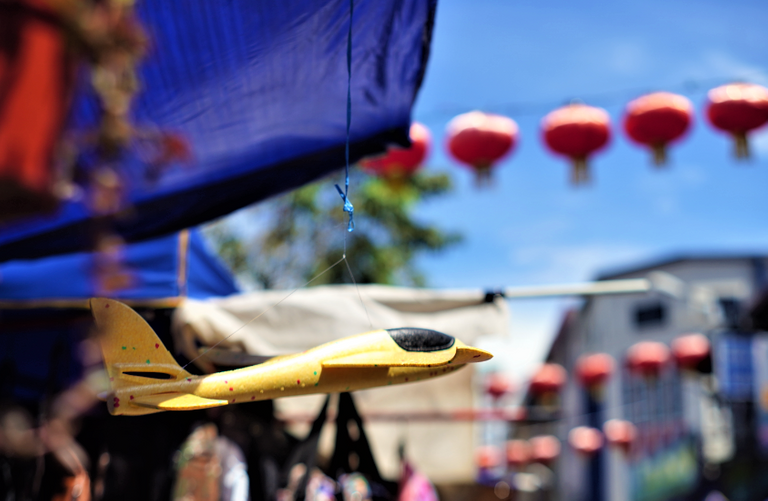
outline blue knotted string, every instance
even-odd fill
[[[345,188],[343,191],[337,183],[335,186],[344,203],[343,210],[349,214],[349,220],[347,229],[348,233],[354,231],[354,208],[348,197],[349,183],[350,134],[351,116],[351,108],[352,104],[351,97],[351,73],[352,51],[352,32],[353,0],[350,0],[350,15],[348,36],[347,51],[348,90],[347,95],[346,122],[345,167]]]

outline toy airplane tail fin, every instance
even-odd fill
[[[100,333],[100,341],[104,361],[110,380],[113,391],[123,387],[178,380],[191,376],[176,361],[144,319],[131,308],[115,300],[100,298],[91,298],[90,303],[91,310]]]

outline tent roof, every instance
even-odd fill
[[[132,216],[116,221],[116,230],[127,242],[148,239],[189,227],[306,183],[343,166],[346,137],[347,68],[346,57],[350,7],[349,0],[256,2],[251,0],[212,2],[208,0],[148,0],[137,3],[137,11],[151,38],[150,52],[140,69],[141,91],[134,104],[134,125],[140,132],[167,131],[181,135],[191,147],[193,159],[186,165],[171,165],[155,176],[138,149],[127,153],[121,161]],[[351,161],[384,150],[388,143],[407,144],[411,107],[425,71],[436,0],[406,0],[399,2],[360,2],[353,8]],[[89,215],[84,197],[69,199],[54,216],[30,218],[0,227],[0,261],[84,250],[89,242]],[[96,125],[99,106],[84,77],[74,100],[71,129],[88,132]]]
[[[185,231],[154,240],[126,245],[122,251],[125,268],[131,273],[132,285],[128,288],[110,295],[115,298],[134,305],[175,307],[185,297],[200,299],[237,293],[238,289],[228,270],[208,250],[201,234],[196,230]],[[88,307],[88,298],[105,294],[99,291],[93,278],[96,259],[93,253],[80,252],[32,260],[11,261],[0,265],[0,308],[51,307]]]

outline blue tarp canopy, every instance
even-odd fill
[[[134,125],[141,131],[172,131],[185,139],[192,149],[192,161],[170,166],[157,175],[146,175],[149,168],[138,151],[128,152],[119,165],[126,178],[131,215],[115,221],[115,231],[128,241],[148,239],[189,227],[313,180],[343,166],[346,135],[347,73],[347,35],[350,17],[350,0],[287,0],[262,2],[251,0],[143,0],[137,3],[138,14],[150,36],[151,48],[140,69],[142,91],[134,104]],[[354,7],[352,49],[352,86],[351,161],[384,150],[388,143],[407,145],[411,107],[425,71],[436,0],[367,1],[357,1]],[[0,226],[0,261],[84,250],[91,240],[90,217],[84,198],[68,200],[54,216],[33,218]],[[88,131],[97,124],[98,106],[83,77],[73,105],[70,130]]]
[[[80,252],[30,260],[9,261],[0,265],[0,341],[3,347],[0,351],[0,400],[9,398],[21,401],[39,401],[43,396],[53,394],[82,378],[82,357],[80,343],[87,339],[92,323],[87,299],[104,294],[98,288],[93,274],[98,259],[93,253]],[[185,297],[201,299],[239,293],[230,273],[209,250],[198,230],[185,230],[165,237],[126,245],[122,250],[122,264],[133,279],[130,288],[108,294],[135,307],[146,307],[155,313],[146,319],[164,342],[170,346],[170,308],[178,305]]]
[[[122,250],[123,266],[131,278],[131,287],[112,293],[108,296],[136,305],[163,307],[175,306],[185,297],[202,299],[214,296],[225,296],[239,292],[230,273],[208,250],[204,239],[197,230],[185,231],[160,238],[126,245]],[[94,278],[94,272],[97,262],[94,253],[81,252],[30,260],[10,261],[0,265],[0,308],[59,307],[87,307],[87,298],[103,295]]]

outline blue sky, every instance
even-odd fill
[[[441,255],[424,257],[420,262],[432,287],[495,287],[568,282],[592,279],[598,272],[675,254],[768,252],[768,129],[752,137],[753,160],[746,164],[734,161],[728,137],[713,130],[703,118],[703,105],[708,88],[737,79],[768,85],[768,8],[764,1],[642,1],[608,2],[588,1],[440,0],[427,76],[414,110],[414,119],[426,124],[433,132],[434,146],[427,168],[452,172],[456,187],[453,194],[420,207],[420,217],[465,234],[465,243]],[[574,98],[608,109],[614,124],[611,145],[592,160],[593,185],[575,189],[569,185],[565,160],[548,154],[539,138],[539,121],[547,112]],[[444,125],[456,114],[474,109],[505,114],[518,121],[522,137],[513,155],[499,165],[491,189],[476,189],[471,174],[453,162],[444,150]],[[671,165],[662,172],[651,167],[649,153],[629,143],[619,126],[624,105],[633,98],[654,90],[668,90],[689,96],[697,111],[690,135],[670,150]],[[564,301],[538,301],[513,302],[513,332],[517,343],[539,353],[556,326]]]

